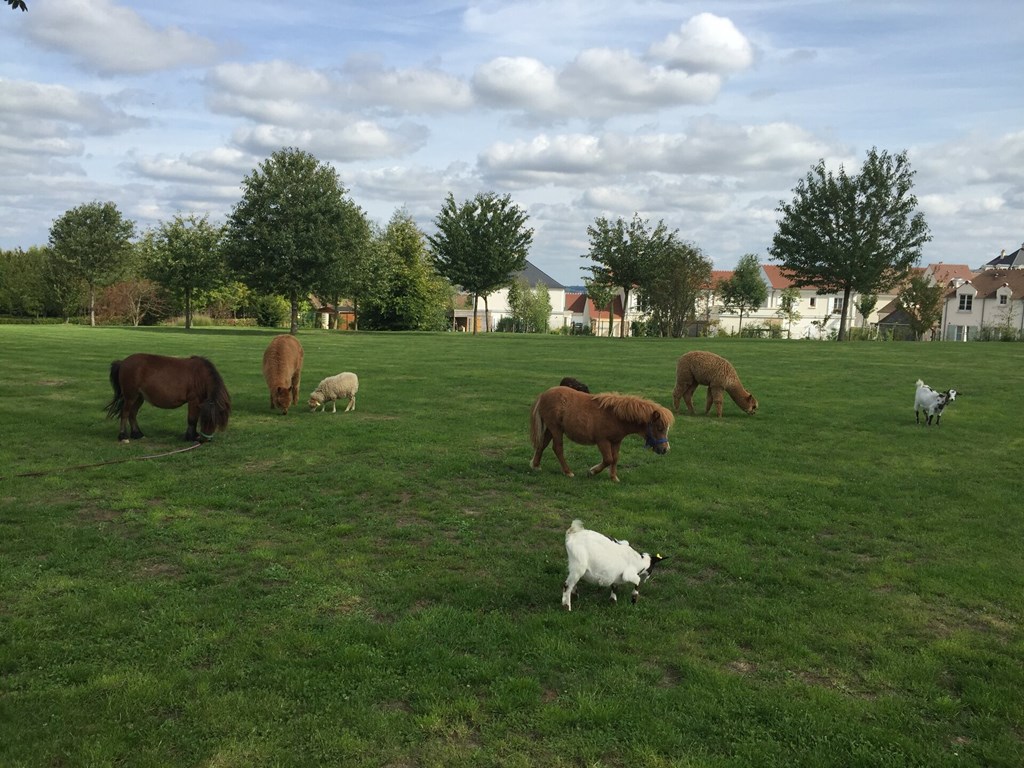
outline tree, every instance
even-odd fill
[[[672,238],[659,249],[649,254],[645,277],[640,287],[640,307],[650,312],[652,324],[660,336],[679,337],[686,335],[686,325],[695,319],[697,298],[711,278],[712,263],[696,245],[680,242]]]
[[[546,286],[539,283],[532,289],[524,278],[520,277],[512,282],[509,288],[508,301],[511,310],[512,322],[515,331],[527,333],[544,333],[548,330],[551,311],[550,295]]]
[[[460,286],[474,297],[473,333],[476,333],[478,298],[484,297],[485,317],[488,313],[487,298],[492,292],[509,284],[514,274],[524,270],[534,231],[527,227],[528,215],[506,195],[499,197],[494,192],[482,193],[458,206],[450,192],[435,220],[437,234],[428,237],[436,270],[454,285]]]
[[[183,304],[186,331],[192,328],[193,300],[197,292],[216,289],[226,279],[226,273],[221,245],[224,235],[224,227],[211,225],[206,215],[200,218],[193,214],[186,217],[179,214],[170,222],[162,222],[156,230],[148,233],[144,240],[145,244],[147,269],[151,276]]]
[[[877,294],[871,293],[867,293],[859,296],[855,303],[858,313],[862,316],[863,322],[863,327],[867,328],[868,322],[868,318],[875,308],[877,304],[878,298]]]
[[[18,249],[7,251],[0,250],[0,313],[13,315],[38,317],[45,314],[50,304],[46,277],[49,264],[49,255],[46,249],[34,246],[25,251]]]
[[[451,286],[435,271],[426,247],[424,235],[407,211],[400,209],[395,211],[385,230],[377,235],[374,246],[378,261],[377,281],[368,295],[363,314],[367,327],[382,330],[443,330],[447,325],[446,313],[450,304]]]
[[[934,284],[927,278],[922,275],[913,275],[896,297],[899,308],[907,315],[910,328],[918,341],[922,338],[923,333],[933,328],[941,319],[943,296],[945,289],[941,284]]]
[[[370,223],[362,209],[350,201],[345,201],[345,239],[330,268],[324,275],[317,289],[319,296],[338,307],[344,297],[352,302],[354,319],[353,328],[358,331],[360,310],[371,297],[374,289],[382,283],[383,261],[381,250],[374,241]]]
[[[768,290],[762,276],[762,271],[757,256],[753,254],[745,254],[739,261],[731,277],[720,282],[718,290],[727,312],[739,312],[739,331],[742,332],[743,315],[761,306],[767,298]]]
[[[613,224],[603,217],[598,217],[587,230],[590,240],[590,250],[582,257],[591,259],[596,265],[587,268],[599,283],[620,288],[623,293],[623,321],[619,336],[625,337],[626,320],[625,315],[631,289],[642,284],[649,273],[649,266],[655,254],[670,246],[675,241],[675,232],[670,233],[661,220],[651,231],[647,222],[635,214],[628,226],[620,216]]]
[[[134,235],[134,222],[124,218],[113,202],[92,202],[67,211],[53,222],[50,231],[49,242],[54,270],[65,274],[69,280],[80,279],[86,287],[91,325],[95,326],[95,306],[97,289],[111,285],[124,275],[134,254],[131,240]]]
[[[285,148],[274,153],[242,181],[243,195],[230,214],[224,246],[228,264],[248,286],[260,293],[282,295],[288,299],[291,310],[290,333],[297,333],[299,303],[307,297],[330,270],[347,241],[350,205],[336,172],[331,166],[321,163],[312,154],[293,148]]]
[[[782,291],[780,295],[780,307],[776,313],[779,317],[787,320],[787,338],[791,338],[792,323],[799,321],[801,314],[796,308],[799,302],[800,294],[799,289],[794,286],[789,286]]]
[[[616,293],[616,287],[605,284],[596,279],[588,279],[584,278],[584,283],[587,295],[593,303],[596,309],[607,308],[609,320],[608,331],[608,337],[613,337],[613,316],[614,300]]]
[[[872,147],[858,175],[848,175],[842,166],[836,175],[827,170],[822,159],[795,188],[793,202],[781,204],[778,210],[782,215],[769,252],[798,286],[813,286],[821,293],[842,292],[844,309],[849,306],[852,293],[868,294],[885,292],[905,279],[920,257],[922,245],[931,239],[923,214],[915,211],[918,202],[912,191],[914,175],[905,152],[893,156]],[[841,316],[838,341],[846,337],[846,311]]]

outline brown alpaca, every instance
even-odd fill
[[[709,413],[713,402],[716,407],[717,416],[722,417],[723,391],[728,392],[735,403],[748,414],[756,413],[758,405],[756,398],[744,388],[733,365],[723,357],[707,351],[691,351],[679,358],[677,365],[676,383],[673,393],[673,410],[678,412],[680,399],[684,400],[690,414],[696,414],[691,399],[698,386],[706,385],[708,389],[705,414]]]
[[[285,416],[290,406],[297,403],[303,362],[303,349],[297,338],[288,334],[280,334],[273,339],[264,353],[262,367],[265,380],[269,389],[271,409],[280,408]]]

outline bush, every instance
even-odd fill
[[[279,327],[289,322],[290,314],[290,305],[285,299],[279,296],[258,296],[253,301],[251,307],[257,326],[270,328]]]

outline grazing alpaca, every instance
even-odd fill
[[[355,409],[356,396],[359,386],[357,374],[350,372],[342,372],[342,373],[323,379],[311,394],[308,403],[311,410],[315,411],[321,407],[326,413],[326,405],[329,401],[332,406],[332,413],[336,413],[336,400],[347,397],[348,402],[345,412]]]
[[[297,338],[288,334],[280,334],[273,339],[264,353],[262,366],[263,372],[269,391],[271,409],[280,408],[282,415],[286,415],[290,406],[297,403],[303,362],[303,348]]]
[[[614,393],[590,394],[580,392],[569,387],[556,386],[538,395],[531,412],[530,433],[534,454],[530,464],[533,469],[539,469],[543,452],[550,442],[564,474],[569,477],[575,476],[564,458],[563,437],[584,445],[597,445],[603,460],[589,469],[594,476],[608,467],[611,479],[618,483],[617,466],[622,439],[631,434],[645,435],[645,445],[661,456],[669,450],[668,432],[675,419],[672,412],[657,403],[639,397]]]
[[[568,557],[568,576],[563,586],[562,605],[571,612],[571,598],[580,580],[611,588],[610,600],[617,601],[615,586],[619,584],[633,584],[631,599],[633,603],[637,602],[639,595],[638,587],[642,581],[649,579],[655,565],[664,559],[660,554],[639,553],[629,546],[629,542],[612,539],[595,531],[585,529],[579,519],[573,521],[565,536],[565,544]]]
[[[923,410],[926,417],[926,425],[931,425],[933,416],[937,427],[939,425],[944,408],[955,399],[958,393],[956,389],[949,389],[943,392],[934,390],[919,379],[916,383],[915,408],[915,422],[920,424],[920,414]]]
[[[588,386],[577,379],[572,377],[565,377],[560,381],[559,386],[563,386],[570,387],[578,391],[586,393],[590,393],[590,390]]]
[[[692,402],[692,396],[699,385],[706,385],[708,389],[705,414],[709,413],[713,402],[718,417],[722,417],[723,391],[728,392],[735,403],[748,414],[756,413],[758,405],[756,398],[744,388],[733,365],[723,357],[707,351],[691,351],[679,358],[677,365],[676,383],[673,393],[673,411],[678,412],[680,399],[683,399],[690,414],[696,414]]]

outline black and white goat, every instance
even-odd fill
[[[915,410],[915,422],[919,424],[922,411],[925,415],[927,425],[931,425],[934,416],[936,427],[940,423],[942,412],[948,404],[956,399],[957,393],[956,389],[949,389],[945,391],[936,391],[919,379],[916,383]]]
[[[565,542],[568,559],[568,576],[563,586],[562,605],[571,612],[571,598],[577,584],[580,580],[611,588],[611,601],[617,601],[615,587],[619,584],[633,584],[631,599],[634,604],[639,596],[638,588],[641,582],[649,579],[654,566],[664,558],[657,554],[639,553],[629,546],[629,542],[612,539],[598,532],[586,529],[579,519],[573,521],[566,533]]]

